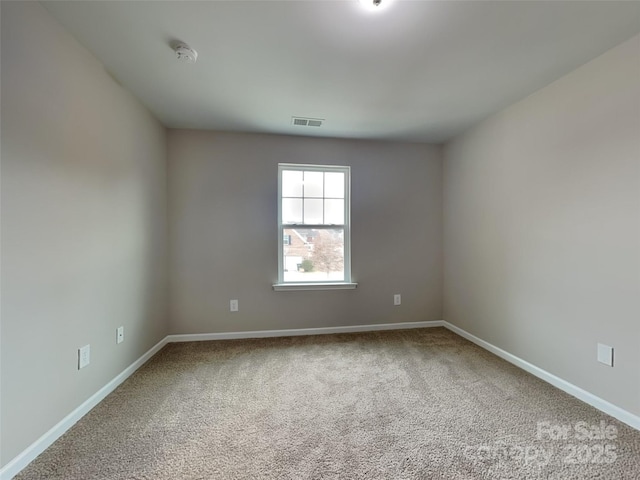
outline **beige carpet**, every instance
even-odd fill
[[[442,328],[372,333],[170,344],[70,430],[20,474],[17,479],[429,479],[640,479],[640,433],[584,404]],[[586,430],[602,438],[583,439]]]

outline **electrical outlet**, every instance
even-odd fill
[[[401,305],[401,294],[395,294],[394,297],[394,305],[396,306]]]
[[[90,364],[90,345],[88,344],[78,349],[78,369],[82,369]]]
[[[230,301],[230,311],[233,312],[237,312],[239,309],[238,299],[233,299],[231,300]]]
[[[606,345],[598,343],[597,346],[597,358],[598,362],[602,363],[609,366],[613,367],[614,355],[613,347]]]
[[[124,326],[121,326],[117,328],[116,341],[117,344],[122,343],[124,340]]]

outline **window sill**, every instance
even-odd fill
[[[296,283],[274,284],[272,288],[276,291],[292,291],[299,290],[297,291],[320,290],[349,290],[357,288],[358,283],[345,283],[341,282],[339,283]]]

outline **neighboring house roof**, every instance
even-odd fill
[[[308,241],[308,236],[300,233],[299,229],[284,229],[284,235],[288,235],[290,239],[289,245],[285,245],[284,250],[285,256],[297,256],[305,258],[311,257],[310,256],[312,248],[312,243]]]

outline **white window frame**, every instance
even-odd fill
[[[352,281],[351,272],[351,218],[350,214],[351,194],[351,172],[349,166],[321,165],[279,163],[278,168],[278,282],[273,285],[274,290],[324,290],[355,289],[358,285]],[[340,172],[345,174],[344,197],[344,224],[337,225],[327,224],[283,224],[282,217],[282,173],[286,170],[325,172]],[[288,282],[284,280],[284,260],[283,255],[284,231],[287,228],[322,229],[329,229],[342,228],[344,239],[344,279],[340,281],[324,281]]]

